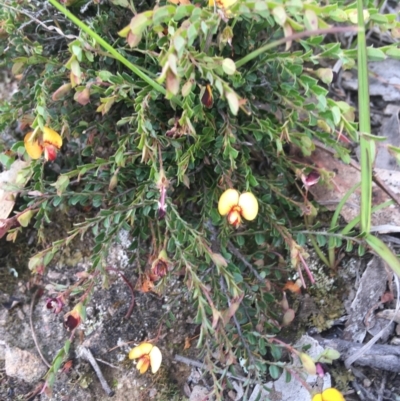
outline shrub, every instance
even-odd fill
[[[317,210],[296,181],[299,175],[315,170],[314,166],[300,164],[291,156],[290,149],[310,156],[317,142],[333,148],[342,160],[349,162],[349,151],[338,138],[358,139],[353,107],[328,96],[334,73],[331,67],[336,60],[346,69],[354,67],[356,54],[353,49],[345,50],[328,33],[351,31],[356,22],[355,5],[337,1],[324,6],[316,2],[289,1],[267,2],[261,0],[217,1],[215,7],[204,1],[171,0],[167,2],[118,0],[86,2],[67,0],[68,13],[54,1],[6,1],[0,13],[0,35],[5,39],[0,49],[5,63],[20,80],[19,90],[8,104],[1,105],[0,130],[18,121],[21,129],[29,127],[38,140],[46,126],[62,134],[64,144],[51,165],[40,159],[32,161],[28,167],[31,180],[24,191],[22,211],[29,207],[41,242],[49,241],[44,227],[56,218],[53,211],[78,206],[90,211],[88,217],[64,238],[54,242],[31,258],[29,266],[33,273],[43,272],[44,267],[75,238],[91,232],[94,237],[91,272],[100,272],[95,279],[106,278],[106,259],[109,248],[124,228],[136,239],[131,245],[143,256],[160,262],[159,252],[163,252],[168,269],[153,279],[154,265],[145,278],[162,289],[167,288],[170,274],[184,271],[183,285],[194,301],[197,312],[196,321],[201,327],[199,343],[207,363],[214,364],[216,346],[222,363],[229,364],[239,357],[247,361],[247,369],[258,377],[268,372],[274,377],[279,376],[280,349],[268,339],[293,319],[280,306],[282,282],[305,266],[304,236],[295,232],[294,227],[301,227],[301,215],[316,216]],[[219,197],[228,188],[255,194],[260,210],[253,221],[244,220],[236,229],[216,210]],[[399,27],[394,15],[379,15],[370,1],[369,24],[398,32]],[[29,159],[20,138],[0,159],[7,168],[17,156]],[[381,49],[370,48],[369,55],[373,60],[393,53],[392,46]],[[14,238],[22,227],[9,231],[9,238]],[[329,179],[324,171],[317,171],[323,178]],[[26,195],[36,190],[34,199]],[[339,22],[347,27],[332,27]]]

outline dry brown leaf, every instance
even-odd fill
[[[191,346],[191,339],[189,337],[185,337],[185,341],[184,350],[189,349]]]
[[[140,286],[139,290],[144,293],[152,291],[154,287],[154,284],[152,280],[145,274],[141,277],[140,284]]]
[[[239,296],[232,299],[230,305],[228,309],[222,312],[222,316],[224,325],[225,326],[234,315],[238,309],[242,300],[243,300],[244,294],[244,293]]]

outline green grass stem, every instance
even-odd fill
[[[360,222],[361,236],[367,235],[370,231],[371,221],[372,189],[372,175],[373,155],[372,150],[374,146],[374,142],[366,137],[371,133],[370,120],[369,89],[367,54],[365,29],[365,25],[363,13],[363,4],[362,0],[357,0],[358,16],[358,93],[359,115],[360,147],[361,183],[361,197]]]
[[[148,76],[137,66],[133,64],[123,56],[107,42],[102,38],[88,26],[67,9],[63,6],[56,0],[48,0],[51,4],[63,14],[72,22],[76,25],[86,33],[92,38],[101,46],[106,50],[116,59],[123,64],[128,68],[135,74],[161,94],[166,95],[166,89]],[[174,98],[172,100],[176,103],[181,106],[181,103],[178,99]]]

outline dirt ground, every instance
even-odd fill
[[[97,288],[87,310],[87,319],[78,332],[70,356],[72,367],[59,375],[55,383],[52,400],[103,400],[106,395],[88,362],[78,356],[80,347],[89,348],[95,357],[102,361],[98,363],[106,381],[114,391],[116,400],[181,399],[180,394],[186,379],[191,373],[187,366],[173,362],[174,354],[190,356],[193,352],[184,351],[185,338],[195,336],[196,326],[189,323],[192,312],[190,304],[181,293],[179,280],[170,282],[169,294],[162,298],[152,293],[135,293],[135,305],[132,315],[125,319],[131,296],[129,289],[117,275],[111,275],[109,289]],[[49,362],[70,336],[63,326],[63,314],[53,314],[46,309],[46,302],[53,288],[71,284],[76,281],[76,273],[85,271],[88,261],[84,253],[87,248],[85,241],[75,245],[73,250],[64,252],[54,263],[40,283],[30,278],[26,268],[27,261],[18,257],[29,256],[31,249],[24,253],[25,239],[21,239],[14,244],[1,240],[1,293],[0,332],[3,367],[0,382],[0,400],[18,399],[32,390],[46,370],[43,364],[38,358],[32,332],[36,335],[37,341],[45,359]],[[162,367],[157,375],[139,375],[128,355],[130,348],[144,340],[154,338],[159,335],[158,346],[162,349],[163,359]],[[134,284],[137,279],[136,267],[129,263],[129,236],[126,232],[121,234],[121,244],[116,244],[109,257],[109,265],[122,271]],[[15,366],[16,378],[7,377],[4,373],[4,360],[9,352],[15,352],[15,364],[29,364],[30,372],[25,372]],[[172,307],[166,299],[171,293],[176,299]],[[29,356],[18,355],[22,350],[29,351]],[[37,294],[38,284],[45,290]],[[178,320],[172,322],[171,316]]]

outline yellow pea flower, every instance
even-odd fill
[[[24,142],[25,148],[29,156],[33,159],[39,159],[44,151],[45,161],[54,161],[57,156],[57,151],[61,148],[62,144],[62,138],[57,132],[52,129],[48,127],[44,127],[43,132],[39,132],[34,138],[34,131],[28,132],[24,138]]]
[[[226,9],[230,7],[236,3],[238,1],[236,0],[216,0],[216,4],[219,8]],[[209,0],[209,6],[212,7],[214,6],[214,0]]]
[[[162,356],[161,352],[159,348],[148,342],[143,342],[137,346],[132,349],[129,353],[129,359],[139,359],[136,366],[139,371],[142,374],[146,372],[150,366],[153,374],[157,372],[161,365],[162,360]]]
[[[237,190],[233,189],[227,189],[221,196],[219,200],[218,207],[219,213],[223,216],[227,215],[228,222],[235,227],[239,226],[241,222],[241,218],[244,218],[246,220],[251,221],[255,219],[258,213],[258,202],[255,196],[251,193],[247,192],[240,194]]]
[[[337,389],[333,388],[328,388],[321,393],[323,394],[317,394],[313,396],[312,401],[345,401],[345,399],[343,396]]]

